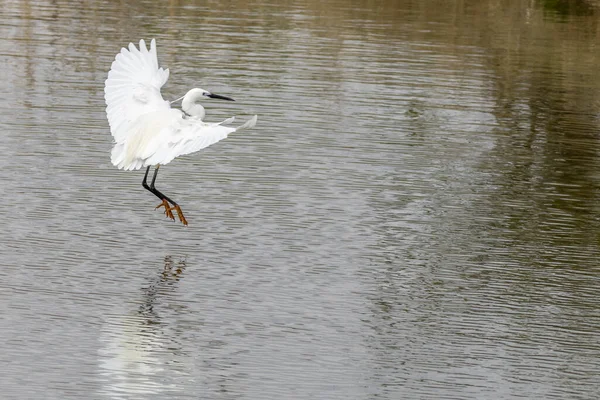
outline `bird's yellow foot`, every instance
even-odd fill
[[[188,224],[187,220],[185,218],[179,205],[176,205],[172,208],[175,209],[181,222],[182,222],[184,226],[187,226]]]
[[[175,219],[173,213],[172,214],[172,209],[167,201],[168,200],[163,199],[162,201],[163,202],[154,208],[157,209],[161,207],[165,207],[165,211],[164,211],[166,216],[173,220]],[[178,210],[178,216],[179,214],[180,210],[179,212]]]

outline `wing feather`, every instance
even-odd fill
[[[119,168],[130,170],[158,164],[167,164],[177,157],[199,151],[225,138],[231,133],[256,126],[257,115],[237,128],[223,126],[223,124],[233,122],[233,117],[219,123],[213,124],[204,122],[197,118],[184,118],[183,113],[175,108],[169,110],[145,114],[139,117],[130,127],[130,135],[127,140],[114,146],[111,155],[111,162]]]
[[[158,135],[156,140],[160,145],[150,147],[155,151],[144,160],[144,166],[159,164],[167,164],[175,158],[179,156],[194,153],[203,149],[219,141],[224,139],[230,134],[239,130],[253,127],[256,123],[257,117],[255,116],[240,127],[229,127],[223,126],[223,124],[232,122],[234,118],[230,118],[220,123],[213,124],[204,122],[197,118],[180,119],[171,124]]]
[[[160,88],[168,81],[169,71],[158,67],[156,43],[152,38],[149,51],[143,38],[139,43],[139,49],[132,43],[117,54],[109,72],[108,78],[105,82],[105,91],[106,111],[112,135],[117,143],[123,143],[132,134],[131,125],[141,116],[148,113],[170,109],[170,104],[161,97]]]
[[[217,142],[226,138],[230,134],[237,131],[254,127],[258,118],[256,115],[244,124],[238,127],[229,127],[223,126],[223,124],[232,122],[234,118],[230,118],[220,123],[213,124],[205,123],[201,121],[195,121],[192,119],[187,120],[187,126],[182,127],[176,141],[172,141],[170,145],[172,149],[169,155],[169,161],[176,157],[197,152]]]

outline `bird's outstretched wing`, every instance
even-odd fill
[[[116,144],[112,151],[111,161],[115,165],[126,170],[131,170],[158,164],[166,164],[179,156],[196,152],[226,138],[229,134],[239,130],[255,127],[257,120],[256,115],[244,124],[236,128],[223,126],[225,124],[233,122],[234,118],[230,118],[220,123],[206,123],[197,118],[185,118],[180,110],[172,109],[166,111],[147,114],[136,120],[130,128],[131,132],[126,142]]]
[[[112,65],[105,83],[105,91],[106,111],[112,135],[117,143],[123,143],[131,133],[130,126],[139,116],[152,112],[170,109],[170,104],[161,97],[160,88],[168,81],[169,70],[158,67],[156,43],[152,38],[149,51],[143,39],[139,41],[139,50],[133,43],[129,44],[128,49],[122,48]]]
[[[144,155],[148,156],[144,161],[144,166],[159,164],[165,164],[180,156],[193,153],[205,148],[225,138],[231,133],[244,129],[253,128],[256,124],[258,116],[254,116],[244,124],[236,128],[223,126],[224,124],[233,122],[234,118],[230,118],[220,123],[206,123],[198,119],[193,118],[180,120],[180,123],[167,129],[163,134],[167,134],[168,140],[159,145],[159,140],[155,145],[151,145],[147,147],[148,152]],[[168,142],[168,146],[163,144]]]

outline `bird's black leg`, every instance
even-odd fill
[[[148,166],[146,170],[142,184],[143,187],[147,190],[153,193],[154,193],[150,188],[147,183],[147,178],[150,168],[150,166]]]
[[[155,208],[164,207],[165,209],[165,213],[169,218],[174,219],[174,216],[171,210],[175,209],[181,222],[185,225],[187,225],[187,222],[178,204],[155,188],[155,183],[160,165],[157,165],[154,172],[153,178],[149,186],[147,183],[147,179],[150,168],[150,165],[146,170],[142,184],[144,188],[151,192],[160,199],[163,201]],[[169,203],[170,203],[174,206],[170,207]]]
[[[167,201],[175,206],[179,205],[174,201],[165,195],[163,194],[155,188],[155,183],[160,165],[158,164],[155,169],[154,173],[153,178],[148,189],[153,193],[159,198],[162,200],[167,200]],[[147,180],[145,176],[144,181]]]
[[[145,189],[149,191],[162,200],[162,203],[155,208],[165,207],[165,214],[172,219],[175,219],[171,211],[171,207],[169,205],[165,196],[154,188],[154,183],[157,175],[156,170],[159,168],[156,168],[154,176],[150,187],[147,183],[147,179],[150,168],[150,166],[148,166],[145,173],[143,180],[142,185]]]

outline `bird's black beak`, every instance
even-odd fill
[[[233,99],[228,97],[215,94],[211,93],[205,95],[207,96],[207,97],[215,99],[218,99],[230,101],[236,101]]]

